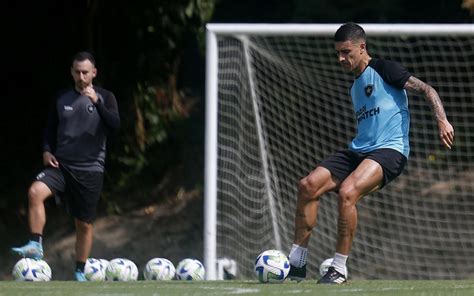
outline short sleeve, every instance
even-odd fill
[[[399,63],[393,61],[385,60],[379,59],[381,60],[375,60],[371,66],[375,69],[375,70],[382,78],[388,84],[400,89],[404,88],[405,84],[412,74],[408,72],[406,68]]]

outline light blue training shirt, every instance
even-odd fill
[[[356,116],[357,124],[357,135],[349,145],[349,149],[356,152],[367,153],[377,149],[386,148],[394,149],[408,158],[409,152],[409,132],[410,118],[407,94],[403,87],[411,75],[403,66],[398,63],[391,61],[379,59],[371,59],[365,70],[355,79],[351,89],[351,95]]]

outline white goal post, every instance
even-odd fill
[[[251,278],[254,259],[264,249],[278,249],[288,253],[292,240],[297,181],[308,173],[323,158],[344,147],[354,135],[354,118],[349,91],[353,78],[340,67],[335,56],[332,38],[340,24],[208,24],[206,35],[206,120],[204,228],[204,262],[207,280],[217,279],[216,263],[218,259],[226,257],[236,261],[240,278]],[[410,279],[454,279],[474,276],[474,138],[474,24],[361,24],[368,36],[368,50],[371,56],[399,61],[411,72],[437,89],[456,132],[455,148],[451,151],[443,151],[437,136],[437,128],[428,104],[421,98],[409,93],[409,102],[412,118],[410,135],[411,153],[405,173],[381,191],[363,198],[358,206],[359,224],[348,264],[350,277],[359,278]],[[337,202],[331,193],[321,199],[318,223],[309,244],[308,277],[315,278],[319,264],[334,253],[336,232]]]

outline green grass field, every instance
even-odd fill
[[[474,295],[474,280],[463,281],[351,281],[345,285],[330,286],[326,285],[316,285],[314,281],[309,280],[301,283],[287,282],[280,284],[261,284],[254,281],[217,281],[183,282],[176,281],[156,282],[145,281],[129,282],[95,282],[81,283],[70,281],[32,282],[22,282],[6,281],[0,282],[0,296],[35,295],[51,295],[64,296],[71,295],[92,296],[151,295],[155,296],[168,295],[175,296],[240,295],[315,295],[319,296],[326,295],[371,295],[376,296],[380,295],[415,296],[470,296]]]

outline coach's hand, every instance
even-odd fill
[[[454,141],[454,130],[453,126],[449,123],[449,121],[445,119],[446,120],[439,120],[438,123],[439,133],[440,139],[444,145],[446,147],[450,150],[453,145]]]
[[[47,151],[46,151],[44,152],[43,153],[43,164],[46,166],[51,166],[57,168],[59,168],[59,163],[55,157],[54,155]]]
[[[90,98],[90,99],[94,104],[97,103],[98,99],[98,97],[93,87],[91,86],[87,86],[82,90],[81,94]]]

